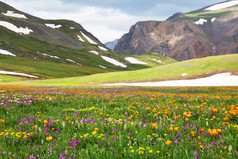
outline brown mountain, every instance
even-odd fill
[[[133,55],[138,55],[150,52],[156,52],[175,59],[181,61],[189,59],[198,58],[215,55],[232,54],[238,52],[238,14],[237,12],[238,6],[236,5],[226,8],[218,7],[227,2],[220,3],[219,6],[213,5],[199,10],[184,14],[180,13],[175,14],[165,21],[149,21],[139,22],[132,26],[129,32],[122,36],[114,50],[119,53]]]

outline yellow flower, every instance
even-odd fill
[[[54,137],[50,136],[45,138],[47,139],[45,140],[49,141],[53,139],[53,138]]]
[[[92,135],[94,135],[98,132],[94,131],[93,130]]]
[[[134,153],[134,150],[132,148],[131,152]]]
[[[160,151],[155,151],[158,153],[160,153]]]
[[[152,153],[154,151],[150,150],[149,149],[149,153]]]
[[[97,131],[100,129],[96,128],[93,130]]]
[[[169,140],[165,142],[166,145],[170,145],[171,143],[171,141]]]
[[[143,154],[145,152],[143,151],[139,151],[139,154]]]

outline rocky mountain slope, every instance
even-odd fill
[[[172,58],[181,61],[189,59],[198,58],[216,55],[232,54],[238,52],[238,1],[227,1],[222,3],[209,6],[193,12],[182,14],[184,13],[176,13],[165,21],[149,21],[139,22],[132,26],[128,34],[123,35],[121,39],[118,40],[118,45],[113,49],[117,52],[122,54],[137,55],[143,54],[149,52],[155,52]]]

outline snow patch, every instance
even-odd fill
[[[6,21],[0,21],[0,26],[2,26],[10,30],[20,34],[30,34],[30,32],[34,32],[32,30],[27,27],[25,28],[19,27],[21,28],[19,28],[13,24]]]
[[[51,57],[51,58],[60,59],[58,56],[53,56],[45,53],[37,52],[38,53],[44,56]]]
[[[16,55],[8,51],[0,49],[0,54],[13,56],[17,56]]]
[[[90,51],[88,52],[98,55],[100,54],[96,51],[92,50],[93,51]]]
[[[75,28],[74,27],[70,27],[70,29],[74,30]]]
[[[211,22],[213,22],[217,19],[215,17],[211,19]]]
[[[86,38],[89,43],[94,44],[98,44],[95,42],[86,35],[81,31],[80,31],[82,35]]]
[[[7,11],[7,13],[2,13],[3,15],[13,17],[19,18],[28,19],[25,15],[17,13],[16,13],[13,11]]]
[[[232,0],[234,1],[230,1],[218,4],[211,6],[205,9],[207,11],[211,11],[218,10],[230,7],[234,6],[238,4],[238,1],[236,0]]]
[[[154,58],[150,60],[152,60],[160,63],[163,63],[161,60],[155,59]]]
[[[106,56],[101,56],[104,60],[116,66],[124,67],[128,67],[126,65],[114,59],[110,58]]]
[[[148,63],[140,61],[138,59],[131,57],[127,57],[124,59],[128,61],[132,64],[140,64],[147,65]]]
[[[100,65],[98,66],[105,69],[107,68],[107,67]]]
[[[31,75],[23,73],[20,73],[8,71],[0,71],[0,74],[11,75],[21,76],[33,78],[40,78],[37,76]]]
[[[59,28],[63,26],[61,25],[49,24],[45,23],[46,26],[54,29],[58,29]]]
[[[208,21],[205,19],[201,19],[201,17],[198,21],[194,22],[196,25],[202,25],[206,22]]]
[[[187,73],[182,73],[181,76],[183,77],[187,76]]]
[[[76,36],[78,37],[80,41],[85,42],[81,37],[82,36],[78,35]]]
[[[70,59],[65,59],[68,61],[78,65],[80,66],[82,65]]]
[[[98,46],[98,48],[104,51],[108,51],[109,50],[101,46]]]
[[[149,82],[131,83],[121,83],[103,84],[106,85],[125,86],[238,86],[238,76],[234,75],[230,75],[232,74],[228,72],[229,73],[222,73],[213,75],[208,77],[195,79],[187,80],[173,80],[169,81],[153,82]]]

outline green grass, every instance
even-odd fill
[[[38,76],[42,78],[60,78],[64,77],[81,76],[93,74],[100,72],[104,72],[104,70],[99,68],[98,69],[93,67],[81,67],[76,65],[62,64],[58,63],[41,61],[30,59],[14,57],[4,56],[5,55],[0,55],[0,66],[1,70],[17,72],[31,74],[29,75],[34,75]]]
[[[156,67],[152,68],[145,69],[133,71],[114,72],[110,73],[102,73],[94,75],[91,75],[83,77],[77,77],[57,79],[40,81],[27,82],[17,83],[20,84],[27,84],[39,86],[41,85],[56,86],[56,85],[61,86],[75,86],[85,84],[97,84],[101,83],[120,82],[127,82],[150,81],[155,81],[175,79],[181,79],[196,78],[210,75],[223,72],[232,72],[237,74],[238,70],[238,54],[233,54],[230,55],[215,56],[197,59],[190,60]],[[189,74],[185,77],[181,77],[182,72]]]
[[[26,80],[28,79],[14,76],[4,75],[0,75],[0,83],[3,82],[9,82],[22,81]]]
[[[162,55],[158,53],[145,53],[147,54],[139,55],[128,56],[130,55],[126,56],[129,57],[133,57],[141,61],[148,63],[147,67],[148,66],[153,67],[162,65],[169,64],[177,62],[177,61],[168,57]],[[161,63],[157,61],[156,61],[152,59],[160,60],[161,62]]]
[[[217,18],[226,16],[232,14],[236,14],[238,13],[237,11],[237,7],[233,7],[231,8],[227,8],[220,10],[211,11],[201,12],[195,12],[185,13],[181,15],[183,16],[179,18],[174,20],[174,21],[191,20],[197,19],[200,18],[207,19],[209,24],[210,22],[211,24],[211,19],[213,18]]]

